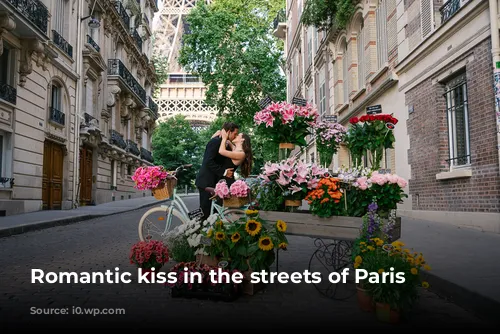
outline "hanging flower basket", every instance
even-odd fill
[[[167,179],[163,182],[156,188],[155,187],[152,191],[153,195],[157,200],[162,200],[170,198],[173,194],[173,191],[177,183],[177,180],[172,178],[173,179]]]

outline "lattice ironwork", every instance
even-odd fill
[[[190,121],[192,125],[198,125],[209,124],[216,118],[217,114],[216,107],[207,105],[202,99],[192,99],[172,100],[161,100],[157,101],[159,108],[159,121],[161,122],[178,114],[184,115],[188,121]]]

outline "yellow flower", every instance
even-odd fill
[[[216,232],[216,240],[217,240],[221,241],[225,239],[225,233],[223,232]]]
[[[268,251],[272,249],[273,249],[274,246],[272,241],[270,237],[266,236],[259,238],[259,248],[264,251]]]
[[[369,246],[367,247],[369,251],[372,251],[376,249],[372,246]]]
[[[355,263],[362,263],[363,261],[361,257],[362,256],[357,255],[359,256],[356,256],[355,261]]]
[[[232,233],[231,240],[234,244],[235,243],[239,241],[241,237],[239,233],[240,232],[235,232],[233,235]]]
[[[366,245],[366,242],[362,241],[364,242],[360,242],[360,245]]]
[[[417,275],[418,274],[418,270],[415,268],[411,268],[411,272],[413,275]]]
[[[210,237],[208,238],[212,237],[213,233],[213,229],[211,227],[207,232],[207,237]]]
[[[360,265],[361,264],[356,262],[354,265],[354,268],[358,268]]]
[[[396,241],[391,244],[395,247],[401,247],[405,246],[405,244],[399,241]]]
[[[278,220],[276,224],[276,226],[278,230],[278,231],[282,232],[286,232],[287,226],[287,224],[282,220]]]
[[[425,266],[424,264],[424,270],[429,271],[431,270],[431,267],[430,266],[426,264]]]
[[[423,282],[422,283],[422,287],[426,289],[429,288],[429,283],[425,281]]]
[[[410,254],[411,251],[409,249],[405,249],[403,250],[406,254]]]
[[[218,227],[222,228],[223,227],[223,223],[222,220],[218,220],[215,224],[216,227]]]
[[[279,244],[279,248],[282,249],[286,250],[288,245],[286,242],[282,242]]]
[[[376,245],[379,247],[380,247],[384,244],[383,240],[379,239],[376,241]]]
[[[257,215],[259,211],[257,210],[251,210],[247,209],[245,212],[245,214],[249,216],[253,216]]]
[[[379,269],[378,272],[380,274],[382,274],[384,271],[384,269]]]
[[[413,258],[407,258],[407,260],[412,266],[415,262]]]
[[[253,236],[257,235],[261,230],[262,226],[261,223],[255,220],[248,220],[245,227],[246,232],[250,235]]]

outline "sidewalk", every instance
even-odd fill
[[[74,223],[94,218],[116,214],[156,205],[169,201],[167,200],[160,201],[151,196],[110,202],[94,206],[84,206],[70,210],[61,210],[39,211],[4,217],[0,217],[0,237],[6,237],[12,235],[19,234],[35,230]],[[199,194],[195,193],[186,195],[182,194],[179,196],[196,196]]]

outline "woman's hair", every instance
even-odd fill
[[[245,158],[241,165],[241,173],[243,177],[247,178],[251,173],[251,172],[253,165],[253,154],[252,150],[250,137],[246,134],[245,133],[241,135],[244,140],[242,146],[243,150],[245,154]]]

